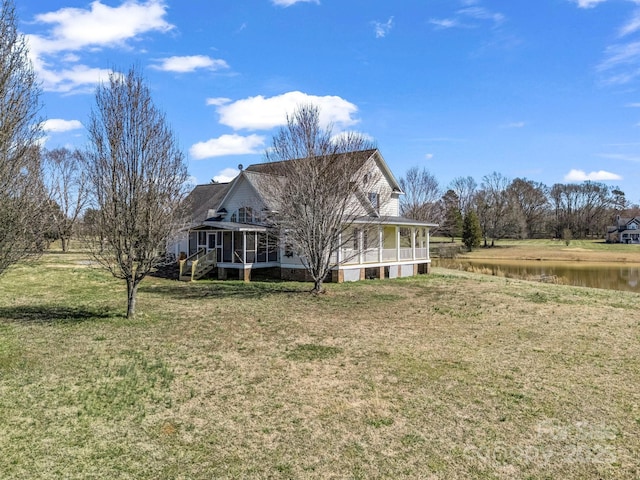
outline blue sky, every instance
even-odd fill
[[[232,178],[238,165],[260,162],[275,130],[298,103],[317,102],[326,122],[332,122],[336,131],[355,130],[372,138],[398,178],[414,165],[427,168],[445,187],[454,177],[471,175],[480,183],[482,176],[496,171],[509,178],[524,177],[549,185],[590,179],[622,187],[630,201],[640,204],[640,2],[633,0],[554,0],[526,1],[460,0],[104,0],[15,0],[21,31],[27,35],[34,64],[42,83],[48,148],[86,145],[86,124],[97,82],[106,80],[111,68],[126,70],[134,63],[142,67],[156,105],[164,111],[188,159],[190,173],[197,183]]]

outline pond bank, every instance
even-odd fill
[[[571,262],[640,263],[640,245],[608,244],[600,240],[586,240],[572,241],[569,246],[560,241],[554,240],[502,240],[497,242],[495,247],[485,248],[481,247],[469,252],[464,251],[456,257],[462,259],[476,260],[481,259],[504,260],[566,261]],[[448,245],[435,243],[434,247],[438,245]]]

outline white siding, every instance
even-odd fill
[[[224,220],[227,221],[231,221],[231,216],[238,211],[239,208],[244,207],[251,207],[257,214],[264,208],[264,204],[258,196],[256,191],[244,177],[238,179],[238,183],[234,187],[229,197],[227,198],[222,206],[228,212]]]
[[[370,192],[377,192],[379,195],[380,209],[380,215],[385,216],[399,216],[399,194],[393,190],[388,178],[384,174],[376,162],[373,158],[368,160],[367,164],[363,168],[368,169],[373,183],[370,185],[363,185],[363,190],[367,196]]]

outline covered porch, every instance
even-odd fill
[[[232,271],[242,279],[249,282],[252,268],[266,268],[279,266],[279,251],[277,239],[269,233],[267,227],[251,224],[245,224],[230,222],[222,222],[206,221],[197,227],[193,228],[189,231],[187,258],[183,259],[184,269],[181,264],[181,278],[191,274],[191,279],[197,279],[198,275],[194,276],[193,263],[197,270],[204,270],[203,262],[207,264],[207,273],[217,267],[218,279],[227,279]]]
[[[403,219],[395,219],[395,225],[389,221],[375,225],[362,225],[354,224],[352,231],[344,232],[350,239],[335,253],[335,265],[332,276],[333,281],[341,282],[362,280],[372,278],[380,279],[413,276],[419,273],[427,273],[430,269],[430,229],[434,224],[411,221]]]

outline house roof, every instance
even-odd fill
[[[279,174],[283,167],[289,162],[293,160],[312,160],[309,158],[305,158],[303,159],[297,159],[269,162],[251,165],[246,168],[245,171],[251,171],[260,173],[275,174]],[[355,152],[351,152],[354,158],[361,162],[361,165],[373,155],[378,150],[374,149],[364,150]]]
[[[199,185],[187,196],[188,208],[188,218],[193,222],[202,222],[215,219],[209,217],[209,210],[218,210],[232,194],[235,189],[244,181],[248,182],[260,197],[264,200],[267,196],[264,191],[264,187],[260,179],[271,176],[277,177],[286,174],[286,164],[289,160],[277,162],[269,162],[250,165],[229,183],[214,183]],[[377,148],[351,152],[359,169],[372,158],[383,173],[394,193],[403,194],[402,189]],[[413,225],[434,226],[436,225],[398,217],[394,219],[402,220],[401,224]]]
[[[230,186],[230,183],[211,183],[209,184],[197,185],[189,194],[185,200],[187,207],[187,215],[190,220],[194,222],[201,222],[207,219],[209,210],[214,209],[218,209]]]
[[[349,153],[358,164],[358,168],[362,167],[369,159],[373,158],[376,162],[389,182],[391,187],[395,192],[402,193],[402,190],[397,180],[387,165],[378,149],[368,149]],[[284,173],[286,164],[293,160],[286,160],[275,162],[267,162],[259,164],[254,164],[247,167],[243,172],[249,172],[273,175],[280,175]],[[311,161],[310,157],[309,159],[295,159],[298,160],[304,160]]]

